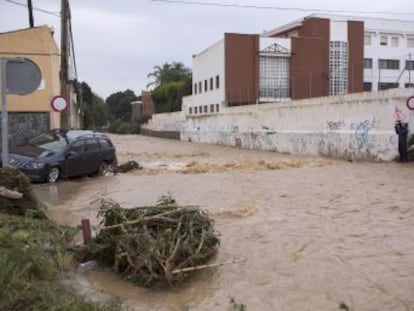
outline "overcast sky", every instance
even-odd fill
[[[414,0],[379,0],[375,1],[349,0],[344,1],[274,0],[182,0],[190,2],[229,4],[290,8],[300,8],[305,10],[279,10],[271,8],[263,9],[194,5],[146,0],[70,0],[76,57],[79,80],[87,82],[97,94],[105,98],[112,93],[120,90],[131,89],[138,94],[143,90],[148,82],[147,74],[152,71],[154,66],[173,61],[181,62],[191,68],[192,55],[201,51],[222,38],[225,32],[258,33],[280,26],[313,13],[322,13],[315,9],[339,11],[346,15],[357,15],[356,11],[366,12],[365,16],[409,20],[414,20]],[[27,9],[5,0],[0,0],[0,32],[29,27]],[[55,38],[59,47],[60,21],[58,17],[34,10],[35,25],[50,25],[56,30]],[[55,12],[60,12],[60,0],[32,0],[34,7]],[[367,13],[380,11],[410,13],[393,15],[388,13],[372,14]],[[25,4],[27,0],[12,0]]]

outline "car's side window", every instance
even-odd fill
[[[95,139],[87,139],[86,141],[85,148],[85,152],[87,152],[96,151],[100,149],[100,147],[97,140]]]
[[[75,141],[69,149],[69,151],[73,151],[80,154],[81,153],[83,152],[84,142],[85,141],[77,141],[76,143]]]
[[[101,146],[101,148],[106,150],[110,148],[110,142],[109,144],[108,140],[100,138],[99,141],[99,142]]]

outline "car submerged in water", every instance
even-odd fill
[[[18,168],[28,176],[33,182],[56,182],[59,178],[63,178],[93,174],[105,175],[110,170],[116,171],[117,163],[116,150],[110,139],[104,134],[87,130],[72,130],[54,129],[42,133],[32,138],[24,143],[11,148],[9,158],[9,165]]]

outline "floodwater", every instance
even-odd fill
[[[59,182],[54,185],[36,185],[35,190],[49,207],[49,214],[61,224],[76,225],[84,218],[89,218],[96,225],[97,201],[103,196],[112,198],[126,207],[153,204],[162,195],[169,193],[181,204],[201,205],[214,218],[216,227],[221,236],[221,245],[214,263],[243,259],[247,261],[201,271],[183,287],[173,292],[152,291],[137,287],[121,280],[111,272],[91,271],[86,276],[91,286],[101,291],[118,297],[134,310],[226,310],[231,296],[250,310],[340,310],[341,305],[343,310],[414,310],[414,164],[345,162],[315,157],[301,157],[137,136],[112,136],[120,161],[137,160],[145,169],[131,173]]]

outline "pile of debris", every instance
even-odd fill
[[[121,173],[125,173],[131,171],[141,169],[143,168],[139,163],[133,160],[129,161],[128,161],[120,165],[118,165],[116,171]]]
[[[117,203],[106,199],[102,201],[98,217],[103,217],[100,229],[95,238],[88,246],[86,257],[97,260],[101,265],[111,267],[123,277],[130,281],[143,286],[150,287],[172,288],[180,284],[209,260],[217,251],[219,244],[219,238],[213,227],[213,221],[197,206],[179,206],[171,196],[163,196],[155,206],[147,206],[124,209]]]
[[[14,168],[7,167],[0,169],[0,212],[12,215],[19,215],[30,216],[40,218],[46,218],[45,213],[45,207],[37,199],[33,191],[29,178],[19,170]]]

